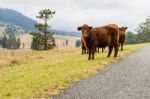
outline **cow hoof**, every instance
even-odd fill
[[[110,56],[107,56],[108,59]]]

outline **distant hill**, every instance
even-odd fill
[[[26,16],[25,16],[19,12],[16,11],[11,9],[0,8],[0,23],[3,24],[8,24],[17,25],[25,29],[26,30],[32,30],[30,31],[34,30],[34,24],[37,23],[37,22],[30,18]]]
[[[77,32],[71,32],[59,30],[55,29],[51,29],[50,31],[55,33],[56,35],[69,36],[77,36],[77,37],[81,36],[81,33]]]
[[[34,24],[38,23],[34,20],[28,17],[17,11],[11,9],[1,8],[0,9],[0,25],[6,25],[5,32],[7,34],[18,33],[18,32],[22,34],[23,33],[28,33],[25,31],[36,31],[35,26],[34,28]],[[58,35],[75,36],[79,36],[82,35],[78,32],[71,32],[65,31],[54,29],[50,29],[50,31],[51,31]],[[1,29],[0,31],[2,31]]]

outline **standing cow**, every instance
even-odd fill
[[[123,50],[123,45],[125,41],[125,33],[127,29],[127,27],[123,27],[119,28],[119,33],[120,37],[119,38],[119,42],[121,46],[121,50]]]
[[[91,27],[85,24],[82,26],[78,27],[79,32],[81,29],[82,31],[82,35],[86,43],[86,45],[89,51],[89,55],[88,59],[92,59],[90,58],[94,59],[94,55],[97,47],[99,46],[99,47],[103,48],[107,46],[109,47],[109,51],[107,57],[110,57],[111,53],[113,49],[114,46],[115,52],[114,57],[117,57],[119,45],[119,30],[118,26],[114,24],[110,24],[102,27],[94,28]]]
[[[87,44],[85,43],[87,43],[86,40],[87,35],[85,34],[88,33],[92,28],[92,26],[88,26],[87,24],[83,25],[82,27],[78,27],[78,31],[82,30],[83,29],[81,37],[81,41],[82,49],[82,54],[84,54],[88,53],[88,51]]]

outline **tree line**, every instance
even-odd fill
[[[126,33],[126,44],[130,44],[145,43],[150,42],[150,17],[148,17],[144,22],[140,23],[136,30],[137,33],[134,33],[130,31]]]
[[[16,36],[14,35],[9,35],[8,37],[6,36],[1,37],[0,40],[0,44],[3,48],[12,49],[19,49],[21,44],[20,38],[16,38]]]

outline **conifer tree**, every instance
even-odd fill
[[[37,50],[45,50],[53,48],[55,45],[55,41],[53,35],[55,33],[50,32],[49,29],[51,26],[48,25],[48,20],[52,18],[55,13],[55,11],[51,11],[50,9],[45,9],[40,11],[38,16],[35,17],[44,21],[42,22],[44,23],[41,23],[35,24],[35,28],[36,28],[41,32],[37,34],[33,33],[30,33],[33,35],[33,39],[32,44],[34,44],[30,47],[33,49],[35,48]],[[39,45],[36,45],[37,44]]]

